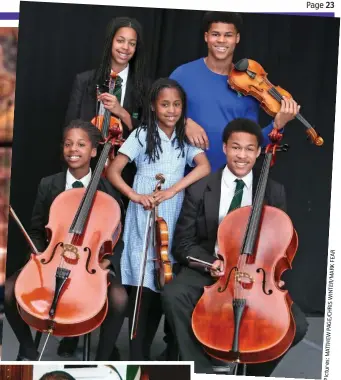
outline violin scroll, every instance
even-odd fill
[[[312,128],[308,128],[306,132],[312,143],[316,145],[317,146],[322,146],[324,142],[323,138]]]

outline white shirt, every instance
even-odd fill
[[[76,179],[70,172],[69,169],[67,170],[66,177],[66,183],[65,190],[68,190],[73,188],[72,185],[75,181],[79,181],[83,183],[84,187],[87,188],[90,182],[91,178],[91,167],[87,175],[80,179]]]
[[[243,189],[243,194],[241,203],[241,207],[248,206],[252,205],[252,188],[253,174],[251,170],[246,176],[241,178],[237,177],[231,172],[226,165],[222,174],[221,187],[221,191],[219,211],[219,225],[227,214],[235,192],[236,184],[235,179],[242,179],[245,185]],[[216,241],[215,250],[216,255],[218,251],[218,242]]]

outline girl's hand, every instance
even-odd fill
[[[167,190],[162,190],[154,192],[153,195],[154,201],[158,204],[165,200],[173,198],[176,194],[176,191],[171,189],[165,189]]]
[[[105,108],[119,118],[121,118],[122,110],[123,109],[120,104],[116,96],[112,95],[108,93],[103,93],[98,96],[98,100],[102,102]]]
[[[144,195],[135,193],[130,196],[130,200],[143,206],[145,210],[150,210],[154,208],[155,206],[155,201],[152,195]]]

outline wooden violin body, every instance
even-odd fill
[[[245,96],[251,95],[258,100],[266,113],[273,117],[281,110],[281,101],[284,96],[289,99],[293,97],[290,93],[279,86],[275,86],[268,80],[267,73],[259,63],[250,59],[242,59],[233,66],[228,78],[228,82],[231,88]],[[306,131],[308,136],[316,146],[322,146],[324,142],[322,138],[302,115],[299,112],[296,117],[307,129]]]
[[[82,188],[69,190],[60,194],[54,201],[50,209],[49,222],[46,227],[50,233],[50,240],[47,249],[40,255],[32,255],[30,259],[21,272],[16,282],[15,293],[20,314],[26,323],[40,331],[49,331],[52,327],[54,336],[76,336],[85,334],[97,328],[105,318],[107,311],[107,270],[100,269],[99,262],[99,256],[100,248],[104,245],[111,254],[113,245],[112,236],[120,225],[120,208],[117,202],[110,196],[100,191],[96,192],[92,209],[97,211],[92,213],[86,225],[84,233],[78,236],[69,233],[69,229],[86,190]],[[56,280],[56,273],[68,269],[70,273],[58,296],[58,302],[54,305],[53,301],[58,288],[63,280],[62,276]]]
[[[215,284],[204,289],[204,294],[195,307],[192,318],[193,331],[198,340],[203,343],[204,347],[208,354],[221,360],[234,361],[237,357],[233,349],[235,326],[235,320],[233,302],[235,286],[235,282],[243,283],[246,305],[240,323],[239,346],[238,350],[240,363],[257,363],[272,360],[282,355],[290,346],[295,334],[295,325],[291,312],[292,301],[287,291],[279,288],[280,277],[284,271],[291,268],[291,264],[297,249],[298,239],[289,217],[282,211],[273,207],[265,206],[262,215],[260,237],[256,244],[256,249],[249,262],[243,266],[243,272],[236,272],[240,255],[241,245],[246,229],[251,207],[247,206],[231,212],[221,223],[218,230],[218,245],[224,259],[225,273]]]
[[[155,272],[156,284],[161,291],[164,287],[168,283],[173,279],[172,264],[168,257],[169,245],[168,247],[169,240],[168,227],[166,222],[163,218],[158,215],[158,208],[156,205],[153,211],[155,242],[154,240],[155,253],[156,257],[154,261],[155,268]],[[166,181],[162,174],[157,174],[155,178],[159,181],[156,186],[155,190],[161,190],[161,185]]]
[[[166,221],[162,217],[157,216],[155,223],[156,245],[156,258],[155,262],[156,276],[157,285],[160,290],[164,289],[165,284],[169,283],[173,278],[172,265],[168,257],[169,243],[168,228]]]

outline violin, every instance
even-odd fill
[[[151,234],[153,234],[153,243],[155,250],[156,258],[154,258],[156,287],[157,286],[161,291],[165,284],[172,280],[173,276],[172,271],[172,265],[168,257],[168,228],[164,219],[158,216],[158,212],[155,209],[146,211],[147,213],[147,217],[144,240],[142,257],[140,269],[140,276],[139,283],[136,294],[131,332],[130,337],[131,340],[135,338],[137,334],[138,319],[142,300],[142,293],[149,245],[151,241]],[[161,189],[161,185],[166,180],[162,174],[157,174],[155,178],[159,181],[158,182],[154,190],[155,191]]]
[[[106,315],[108,307],[107,294],[107,270],[103,270],[98,263],[102,252],[111,254],[121,232],[121,210],[117,201],[107,194],[97,190],[98,185],[107,157],[112,146],[109,134],[106,140],[103,149],[87,189],[77,188],[63,192],[57,196],[51,206],[47,228],[50,239],[46,250],[38,255],[34,253],[19,275],[15,285],[15,295],[21,317],[30,326],[39,331],[63,337],[84,335],[96,329],[103,321]]]
[[[257,99],[264,111],[273,117],[280,111],[282,97],[292,98],[291,94],[279,86],[274,86],[268,79],[267,74],[261,65],[257,62],[246,58],[239,61],[233,66],[231,71],[228,76],[228,83],[232,89],[245,96],[250,95]],[[306,132],[312,143],[318,146],[322,146],[324,142],[322,138],[305,118],[299,113],[295,117],[307,128]]]
[[[192,314],[192,326],[194,334],[209,355],[223,361],[241,363],[260,363],[270,361],[284,354],[289,348],[293,341],[295,333],[295,322],[291,312],[292,300],[287,290],[282,289],[284,282],[280,279],[284,271],[290,269],[298,247],[298,236],[288,215],[278,208],[264,205],[264,199],[269,170],[273,163],[282,136],[275,128],[270,134],[271,144],[267,145],[263,165],[254,200],[253,206],[247,206],[236,209],[225,216],[218,229],[217,235],[220,259],[224,262],[224,274],[212,285],[206,287]],[[202,262],[206,267],[208,263]]]
[[[106,163],[104,168],[103,175],[105,178],[108,167],[115,156],[115,152],[114,148],[122,145],[124,141],[123,136],[123,129],[121,121],[117,118],[112,116],[111,112],[105,108],[103,115],[96,115],[90,122],[97,127],[101,131],[103,136],[108,136],[109,132],[111,136],[112,148],[108,155],[108,159]],[[109,94],[113,95],[115,88],[116,79],[118,74],[112,71],[110,74],[110,77],[108,81]],[[97,85],[97,95],[100,95],[99,85]]]
[[[156,283],[159,290],[163,289],[165,284],[169,283],[173,278],[172,268],[172,264],[168,256],[168,247],[169,239],[167,223],[163,218],[158,215],[158,208],[156,205],[153,210],[154,232],[154,242],[155,252],[156,258],[154,259],[155,267],[155,273]],[[165,181],[165,177],[161,174],[157,174],[155,178],[159,181],[156,186],[154,191],[161,190],[161,186]]]

